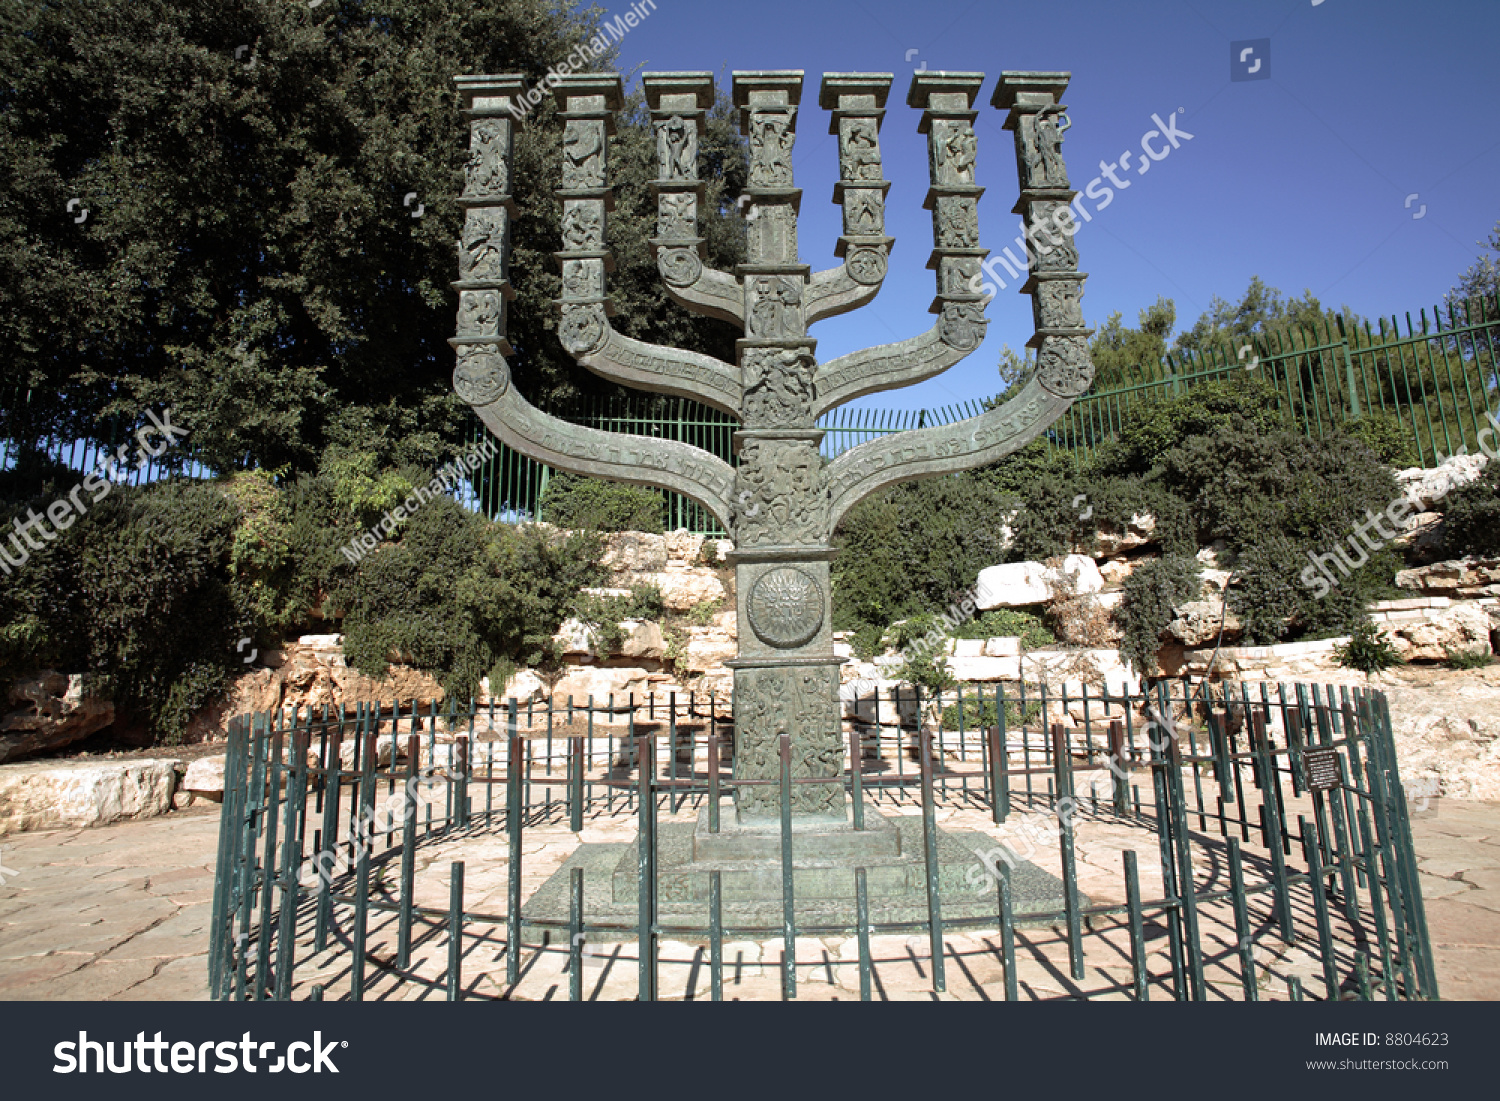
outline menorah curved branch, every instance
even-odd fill
[[[732,274],[709,269],[697,219],[706,194],[698,169],[698,145],[715,92],[711,73],[649,73],[642,78],[657,141],[657,233],[650,241],[669,297],[693,312],[726,320],[743,330],[735,364],[626,338],[611,326],[605,224],[612,197],[607,181],[608,140],[624,93],[618,75],[569,73],[554,81],[564,123],[558,337],[580,364],[608,379],[703,402],[740,418],[736,467],[687,444],[588,429],[542,414],[515,392],[506,360],[512,127],[523,86],[520,76],[458,78],[471,122],[471,150],[462,202],[467,211],[460,253],[457,390],[506,445],[560,469],[675,490],[703,504],[724,523],[733,540],[740,630],[735,672],[736,776],[766,780],[779,776],[778,735],[792,733],[793,778],[833,777],[842,762],[829,569],[835,525],[859,499],[901,481],[950,473],[999,459],[1042,433],[1093,380],[1080,302],[1083,280],[1070,239],[1043,251],[1022,291],[1034,298],[1036,375],[1004,405],[959,424],[896,434],[861,445],[828,464],[820,454],[819,415],[855,397],[932,378],[981,346],[986,328],[979,276],[987,252],[979,243],[974,107],[983,73],[916,73],[907,98],[928,141],[934,244],[927,266],[936,274],[935,326],[909,340],[851,353],[819,367],[809,325],[870,302],[884,283],[893,239],[884,233],[887,195],[879,141],[892,74],[826,74],[818,100],[839,143],[840,175],[832,196],[844,216],[835,268],[814,274],[798,257],[797,223],[802,193],[794,184],[792,161],[803,79],[801,71],[735,72],[733,94],[749,149],[746,259]],[[1014,131],[1027,237],[1071,227],[1058,98],[1068,83],[1067,73],[1005,73],[992,101]],[[796,785],[790,796],[797,820],[845,821],[844,788],[833,783]],[[736,788],[737,819],[744,825],[778,821],[781,796],[772,784]]]

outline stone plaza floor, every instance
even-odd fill
[[[10,836],[0,846],[0,1000],[190,1000],[206,998],[207,932],[218,824],[218,810],[210,806],[148,821]],[[1413,808],[1412,823],[1442,996],[1447,999],[1500,1000],[1500,805],[1441,799]],[[876,1000],[999,1000],[1005,993],[996,933],[954,931],[945,937],[947,993],[933,994],[926,937],[874,937]],[[1020,998],[1129,997],[1128,940],[1120,923],[1104,921],[1086,937],[1087,977],[1079,983],[1069,978],[1065,938],[1051,928],[1022,928],[1016,933]],[[467,861],[466,910],[479,913],[503,911],[506,851],[502,836],[495,836],[422,845],[418,903],[444,906],[448,860]],[[1148,898],[1160,890],[1160,865],[1146,858],[1155,835],[1117,827],[1080,831],[1080,888],[1096,901],[1112,901],[1120,890],[1119,853],[1129,846],[1141,852],[1142,891]],[[447,934],[437,922],[416,924],[412,970],[429,982],[397,985],[378,963],[392,952],[391,919],[371,919],[370,998],[441,998]],[[808,937],[798,943],[798,997],[813,1000],[858,998],[855,939]],[[780,939],[726,942],[726,999],[775,999],[781,995]],[[580,836],[563,829],[527,830],[524,888],[529,895],[580,841],[622,840],[634,825],[627,819],[588,826]],[[1296,974],[1313,997],[1323,991],[1318,961],[1299,944],[1288,950],[1268,934],[1257,947],[1262,998],[1286,998],[1285,978]],[[1210,998],[1240,998],[1232,923],[1224,908],[1203,907],[1203,939]],[[584,968],[585,997],[613,1000],[635,997],[634,943],[600,943]],[[667,941],[661,947],[660,995],[665,999],[708,998],[707,952],[702,945]],[[465,941],[464,987],[474,997],[497,997],[506,992],[503,927]],[[565,944],[525,948],[522,980],[509,996],[537,1000],[568,997]],[[336,949],[317,957],[302,947],[295,996],[306,997],[316,982],[334,999],[347,992],[348,955]],[[1213,835],[1194,836],[1203,856],[1199,883],[1223,872]],[[1149,962],[1152,1000],[1168,997],[1166,956],[1157,949]],[[971,810],[940,813],[940,826],[984,828],[987,817]],[[1270,921],[1266,895],[1251,899],[1252,922],[1258,927]],[[1299,930],[1311,920],[1305,890],[1296,900]],[[1147,922],[1147,949],[1162,938]]]

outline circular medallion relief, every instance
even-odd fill
[[[664,280],[670,285],[678,287],[690,286],[701,277],[703,269],[702,262],[692,248],[675,248],[661,251],[658,260],[658,266]]]
[[[766,573],[752,586],[747,603],[748,615],[755,634],[767,644],[782,649],[790,649],[806,644],[817,634],[822,625],[824,616],[823,594],[817,581],[805,571],[792,567],[779,567]]]
[[[503,395],[509,386],[510,376],[507,362],[492,345],[478,345],[462,347],[453,379],[454,388],[462,400],[473,406],[489,405]]]

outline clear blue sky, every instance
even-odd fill
[[[1053,69],[1073,72],[1065,101],[1073,124],[1063,148],[1075,188],[1084,186],[1126,148],[1136,152],[1155,112],[1164,118],[1181,107],[1178,127],[1195,136],[1132,183],[1076,237],[1086,282],[1085,313],[1092,326],[1121,310],[1129,324],[1160,294],[1176,300],[1179,328],[1190,326],[1215,295],[1236,301],[1254,274],[1289,295],[1311,290],[1326,306],[1345,306],[1371,318],[1434,305],[1473,261],[1500,216],[1500,0],[1092,0],[770,0],[735,5],[711,0],[657,0],[656,11],[620,43],[620,66],[632,87],[649,70],[713,70],[726,90],[734,69],[803,69],[806,74],[794,165],[802,189],[801,258],[816,270],[831,266],[840,220],[831,199],[838,150],[816,96],[822,72],[887,71],[896,74],[882,136],[886,179],[892,179],[887,230],[897,239],[889,276],[874,304],[813,327],[820,359],[917,334],[932,325],[931,216],[920,207],[927,188],[926,148],[905,95],[915,68],[987,72],[980,102],[981,244],[998,252],[1019,230],[1013,138],[988,102],[1001,70]],[[989,306],[989,337],[967,360],[935,380],[856,403],[897,408],[932,406],[993,394],[1001,345],[1019,348],[1032,333],[1030,302],[1010,285]],[[1230,81],[1231,41],[1270,38],[1270,79]],[[600,0],[611,16],[629,10],[626,0]]]

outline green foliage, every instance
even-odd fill
[[[1483,644],[1482,648],[1466,650],[1449,647],[1444,648],[1445,656],[1444,663],[1448,668],[1456,670],[1466,670],[1486,667],[1493,664],[1493,656],[1488,646]]]
[[[714,617],[722,610],[723,600],[710,600],[697,603],[687,612],[685,617],[691,625],[699,627],[707,627],[711,625]]]
[[[1056,643],[1055,637],[1038,616],[1025,611],[1007,608],[987,610],[978,616],[963,623],[953,631],[953,637],[962,639],[1016,637],[1021,638],[1023,649],[1031,650]]]
[[[1335,660],[1342,666],[1370,674],[1379,672],[1404,662],[1386,634],[1378,629],[1367,618],[1355,626],[1348,642],[1335,648],[1334,653]]]
[[[869,661],[884,652],[884,628],[879,625],[871,623],[863,623],[851,635],[850,642],[854,655],[860,661]]]
[[[1120,647],[1122,655],[1141,676],[1154,676],[1157,670],[1156,658],[1161,633],[1172,620],[1175,607],[1198,597],[1201,590],[1201,565],[1195,558],[1183,555],[1166,555],[1138,568],[1125,580],[1123,596],[1117,614],[1123,630],[1123,638]]]
[[[1500,462],[1491,461],[1480,478],[1446,495],[1443,506],[1444,518],[1443,530],[1445,553],[1452,557],[1500,555]]]
[[[189,716],[220,692],[237,664],[236,642],[242,628],[227,579],[239,510],[214,484],[167,483],[138,490],[116,488],[42,548],[0,586],[0,683],[43,667],[85,674],[91,690],[115,702],[122,726],[141,725],[159,740],[171,743],[183,737]],[[50,500],[37,498],[0,509],[0,516],[25,516],[28,508],[44,509]]]
[[[1256,275],[1238,303],[1230,303],[1215,295],[1209,308],[1190,329],[1180,334],[1176,342],[1176,348],[1201,353],[1220,352],[1230,360],[1238,359],[1238,349],[1257,340],[1273,345],[1293,331],[1303,334],[1306,330],[1334,325],[1342,316],[1347,326],[1357,322],[1358,318],[1346,309],[1341,314],[1323,306],[1309,289],[1301,298],[1284,298],[1280,290],[1268,286]]]
[[[604,532],[632,530],[660,534],[664,529],[665,501],[659,490],[557,472],[550,480],[541,500],[541,513],[549,522],[561,527]]]
[[[624,641],[623,621],[630,620],[656,621],[664,616],[664,601],[660,589],[656,585],[640,584],[632,587],[628,596],[580,593],[574,605],[573,615],[589,629],[605,653],[617,653]]]
[[[1090,355],[1096,369],[1094,390],[1098,392],[1143,381],[1150,372],[1154,372],[1168,350],[1168,342],[1176,323],[1175,303],[1170,299],[1159,297],[1154,304],[1138,313],[1140,329],[1131,329],[1122,325],[1122,315],[1117,311],[1100,325],[1090,343]]]
[[[255,465],[310,471],[329,444],[377,452],[382,466],[437,465],[451,456],[473,418],[451,390],[454,253],[465,215],[456,199],[469,149],[468,122],[456,108],[452,77],[462,73],[520,73],[531,88],[599,29],[604,9],[540,0],[330,0],[320,5],[249,0],[94,0],[44,4],[1,0],[0,190],[9,199],[0,229],[0,342],[8,351],[6,380],[38,395],[7,436],[71,438],[97,430],[98,416],[164,405],[177,411],[195,450],[220,471]],[[539,405],[558,406],[614,390],[577,365],[556,340],[558,177],[562,123],[550,95],[515,132],[512,340],[516,380]],[[608,229],[617,269],[610,282],[623,332],[734,360],[734,332],[725,322],[690,316],[662,294],[650,238],[656,223],[654,140],[640,95],[634,94],[611,142],[611,181],[619,198]],[[744,142],[722,94],[699,144],[707,195],[699,210],[708,263],[727,271],[744,258],[744,227],[732,204],[746,182]],[[91,213],[81,225],[62,212],[73,196]],[[254,65],[235,51],[249,44]]]
[[[1162,457],[1162,483],[1190,507],[1200,544],[1222,539],[1233,553],[1254,545],[1273,532],[1305,544],[1330,543],[1346,534],[1371,511],[1382,512],[1401,495],[1391,473],[1365,445],[1337,433],[1317,440],[1284,430],[1260,434],[1244,431],[1244,426],[1222,425],[1182,442]]]
[[[930,698],[955,687],[958,683],[948,667],[946,655],[941,648],[923,649],[905,652],[905,660],[892,672],[893,679],[906,686],[923,689],[924,695]]]
[[[847,514],[834,538],[840,553],[833,563],[834,629],[854,631],[867,624],[883,627],[905,616],[948,605],[971,587],[980,570],[1003,560],[1002,518],[1013,507],[1013,498],[980,475],[968,473],[902,485],[862,502]]]
[[[370,676],[382,675],[395,656],[438,675],[446,691],[461,699],[474,695],[481,679],[502,661],[542,669],[556,668],[562,658],[552,636],[573,608],[579,588],[602,581],[598,538],[582,533],[562,535],[537,528],[492,524],[461,509],[456,503],[444,499],[431,501],[406,524],[399,541],[379,547],[362,561],[357,571],[333,584],[331,599],[345,610],[345,656],[351,665]]]
[[[1340,427],[1344,434],[1364,444],[1385,465],[1398,469],[1403,469],[1423,465],[1412,430],[1396,414],[1385,412],[1370,412],[1356,420],[1344,421]]]
[[[977,730],[999,725],[999,712],[993,692],[963,694],[961,699],[944,707],[941,716],[941,724],[944,730]],[[1023,711],[1018,701],[1007,699],[1005,703],[1005,721],[1007,730],[1015,730],[1036,719],[1041,713],[1041,704],[1028,701]]]
[[[1244,641],[1251,645],[1269,645],[1284,641],[1336,637],[1352,633],[1365,619],[1370,602],[1397,594],[1392,582],[1400,565],[1400,560],[1390,549],[1368,555],[1368,562],[1345,578],[1335,566],[1336,587],[1319,586],[1310,582],[1312,565],[1308,553],[1327,553],[1327,547],[1316,547],[1273,532],[1241,553],[1236,566],[1237,583],[1229,592],[1229,604],[1244,626]]]
[[[1187,506],[1178,498],[1162,488],[1155,479],[1088,475],[1071,472],[1066,474],[1037,477],[1022,493],[1022,506],[1012,522],[1014,537],[1008,555],[1010,561],[1042,561],[1051,557],[1073,553],[1076,548],[1086,553],[1096,549],[1096,533],[1103,527],[1123,532],[1135,514],[1148,514],[1155,517],[1157,539],[1167,553],[1192,553],[1195,548],[1193,526]]]
[[[1262,380],[1247,373],[1224,381],[1208,382],[1192,386],[1182,395],[1142,404],[1127,414],[1111,447],[1102,448],[1095,462],[1095,472],[1101,475],[1145,475],[1168,453],[1193,437],[1206,435],[1217,429],[1228,429],[1243,435],[1261,436],[1284,426],[1284,420],[1276,407],[1276,391]]]

